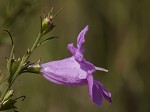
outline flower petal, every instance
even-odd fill
[[[88,24],[79,34],[77,40],[77,47],[82,53],[83,48],[82,50],[82,45],[85,41],[85,35],[88,30],[89,26],[88,28]]]
[[[106,89],[100,82],[96,81],[99,85],[103,93],[103,95],[107,101],[111,103],[112,101],[111,97],[111,93],[107,90]]]
[[[76,60],[76,61],[81,62],[85,59],[84,58],[82,52],[81,52],[76,48],[74,47],[73,43],[69,44],[68,43],[68,48],[69,50],[72,54]]]
[[[88,75],[87,77],[88,85],[89,94],[91,98],[95,104],[100,105],[102,104],[102,97],[103,95],[101,89],[100,89],[98,84],[94,79],[93,81],[93,76],[92,75]]]
[[[79,34],[77,40],[77,48],[74,47],[73,43],[69,44],[68,43],[68,48],[72,54],[73,56],[74,54],[74,56],[76,60],[76,61],[81,62],[84,60],[83,51],[83,46],[82,46],[85,41],[85,35],[88,30],[88,24]]]
[[[75,54],[77,50],[74,46],[72,42],[71,44],[68,44],[68,49],[72,54],[73,56]]]
[[[58,84],[68,85],[72,85],[76,86],[79,85],[83,85],[87,83],[86,76],[87,78],[87,72],[85,70],[81,69],[81,68],[80,64],[76,61],[74,57],[72,55],[72,57],[61,60],[49,62],[44,64],[41,64],[42,67],[40,71],[45,78],[50,81]]]

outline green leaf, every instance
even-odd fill
[[[37,46],[38,47],[45,43],[46,42],[50,40],[55,38],[59,38],[60,37],[52,36],[54,37],[50,37],[40,42]]]
[[[8,33],[11,40],[12,45],[11,52],[9,58],[7,62],[7,67],[8,71],[10,71],[11,61],[13,59],[14,55],[14,42],[12,36],[8,30],[3,30]]]
[[[65,8],[61,8],[53,17],[54,18]]]
[[[8,33],[11,40],[12,46],[14,45],[14,42],[10,32],[7,30],[3,30]]]

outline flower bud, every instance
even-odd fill
[[[51,17],[47,17],[43,19],[42,24],[42,34],[44,35],[51,31],[55,26],[53,23],[52,16]]]

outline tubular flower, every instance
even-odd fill
[[[41,68],[42,67],[40,71],[44,78],[54,83],[62,85],[77,86],[88,85],[88,88],[89,94],[94,103],[98,104],[96,105],[101,105],[103,97],[109,102],[112,102],[111,97],[111,93],[107,91],[103,85],[99,82],[93,78],[93,74],[96,70],[108,72],[107,71],[106,69],[94,66],[93,64],[89,62],[84,59],[83,50],[83,44],[85,41],[85,35],[88,30],[88,26],[86,26],[79,34],[77,38],[77,47],[74,47],[73,43],[69,44],[68,43],[68,48],[70,52],[71,52],[73,56],[66,58],[62,60],[54,61],[43,64],[41,64]]]

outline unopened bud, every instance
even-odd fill
[[[55,26],[53,23],[52,17],[47,17],[43,19],[42,24],[42,31],[43,35],[44,35],[51,31]]]

